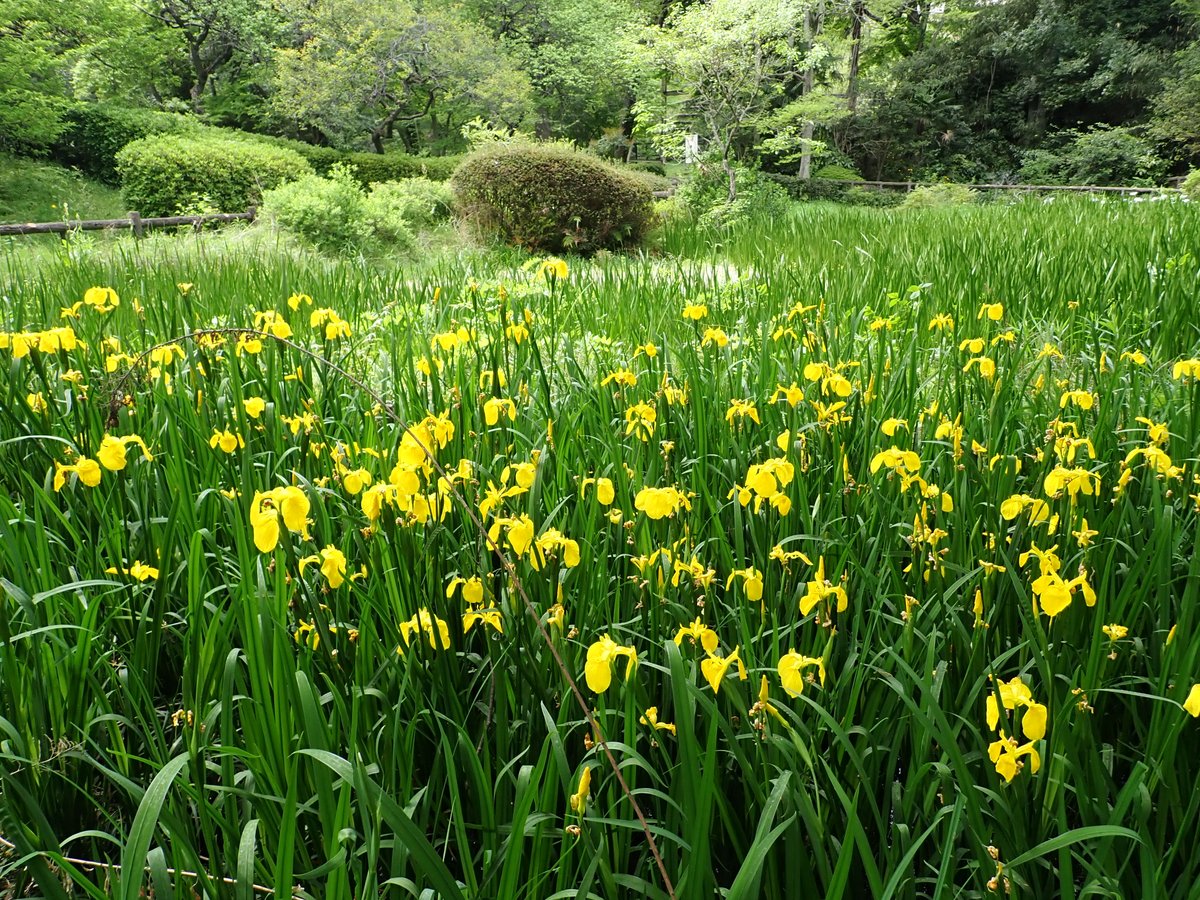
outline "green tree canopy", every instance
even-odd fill
[[[305,4],[298,20],[303,36],[299,46],[277,50],[274,105],[279,112],[303,125],[318,127],[333,143],[352,146],[367,138],[379,153],[398,125],[449,110],[461,112],[464,119],[476,115],[515,128],[531,110],[529,79],[482,26],[466,19],[456,7],[422,7],[400,0],[316,0]]]

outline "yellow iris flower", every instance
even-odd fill
[[[102,470],[99,464],[95,460],[82,456],[77,463],[70,465],[55,462],[56,469],[53,484],[54,491],[59,492],[65,486],[67,473],[76,473],[80,482],[89,487],[95,487],[100,483]]]
[[[823,658],[809,657],[792,650],[780,659],[777,669],[784,690],[791,696],[799,696],[803,691],[805,681],[804,670],[816,666],[819,680],[823,687],[826,677],[826,672]],[[765,686],[759,697],[765,694]]]
[[[625,677],[627,681],[638,664],[637,650],[633,647],[618,644],[606,633],[589,647],[585,667],[585,679],[588,686],[592,691],[598,694],[607,690],[612,681],[612,667],[618,658],[626,657]]]
[[[715,693],[719,692],[720,685],[726,676],[730,667],[736,663],[739,679],[745,681],[748,676],[745,666],[739,655],[739,648],[735,647],[732,653],[727,656],[717,656],[710,653],[700,664],[701,672]]]
[[[294,485],[265,491],[255,491],[249,514],[256,547],[263,553],[270,553],[276,548],[280,534],[280,520],[289,532],[306,535],[310,502],[302,490]]]
[[[302,574],[307,565],[318,564],[330,587],[335,590],[344,583],[347,566],[346,556],[334,546],[330,545],[321,550],[319,554],[307,556],[299,560],[299,570]]]

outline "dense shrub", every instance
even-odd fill
[[[818,170],[818,174],[807,180],[787,175],[770,175],[771,180],[785,189],[791,198],[797,200],[820,200],[844,203],[849,205],[882,208],[896,207],[903,202],[905,195],[892,191],[866,187],[858,184],[864,180],[852,170],[841,166],[825,166]]]
[[[860,186],[850,186],[843,195],[842,200],[849,205],[879,208],[891,208],[901,205],[904,201],[905,195],[893,190],[871,188]]]
[[[1181,192],[1191,200],[1200,201],[1200,169],[1190,171],[1180,186]]]
[[[328,178],[312,174],[266,191],[263,197],[263,213],[264,217],[308,242],[324,249],[338,251],[360,246],[370,238],[373,230],[365,216],[363,189],[345,168],[336,165],[330,172]]]
[[[410,248],[415,242],[413,229],[397,207],[392,203],[393,197],[386,191],[373,190],[365,196],[363,203],[364,220],[370,230],[371,237],[375,242],[386,245],[394,249]]]
[[[1052,185],[1065,184],[1067,180],[1065,174],[1066,163],[1061,154],[1055,151],[1043,148],[1035,148],[1021,154],[1021,163],[1017,176],[1020,183],[1030,185]]]
[[[53,148],[55,158],[61,163],[78,168],[89,175],[107,183],[117,184],[116,154],[129,142],[158,134],[197,132],[201,126],[190,118],[172,113],[107,104],[82,104],[71,109],[65,116],[65,126]]]
[[[457,204],[466,221],[483,230],[499,233],[506,241],[532,249],[556,252],[571,250],[582,252],[638,242],[652,218],[652,191],[642,183],[590,155],[561,146],[494,143],[470,154],[453,175],[452,184]]]
[[[900,206],[904,208],[931,208],[948,207],[969,204],[977,199],[978,193],[964,185],[949,182],[917,187],[906,195]]]
[[[147,216],[170,215],[182,208],[193,207],[200,201],[226,212],[239,212],[260,201],[263,191],[312,173],[312,167],[298,154],[290,150],[252,141],[166,135],[140,139],[129,144],[116,155],[117,167],[126,204]]]
[[[1130,128],[1097,126],[1087,132],[1068,131],[1061,134],[1067,141],[1057,150],[1041,148],[1028,151],[1022,155],[1019,177],[1025,184],[1068,184],[1114,186],[1153,184],[1162,178],[1166,170],[1166,164],[1155,152],[1151,143]]]
[[[350,167],[339,164],[331,168],[327,177],[309,175],[265,192],[263,199],[263,216],[308,243],[325,250],[337,252],[363,250],[385,245],[392,249],[411,246],[414,237],[409,225],[425,216],[426,221],[448,214],[449,192],[444,185],[422,179],[427,184],[380,183],[366,194]]]
[[[850,183],[844,180],[818,178],[802,179],[792,175],[772,174],[768,176],[772,182],[780,186],[792,200],[822,200],[839,201],[843,200]]]
[[[629,139],[619,131],[609,134],[605,134],[593,141],[588,150],[603,159],[616,162],[624,162],[628,155],[630,144]]]
[[[692,218],[690,211],[683,203],[678,194],[667,198],[655,200],[653,206],[655,224],[661,226],[679,222],[690,222]]]
[[[375,183],[371,188],[367,200],[373,214],[385,219],[395,217],[408,224],[419,227],[432,225],[449,218],[453,204],[453,193],[448,184],[421,177],[416,177],[396,181]]]
[[[647,172],[664,177],[666,177],[667,173],[665,165],[661,162],[657,160],[637,160],[627,164],[628,168]]]
[[[1072,144],[1067,159],[1067,177],[1075,184],[1134,185],[1157,182],[1164,175],[1165,164],[1155,153],[1151,143],[1127,128],[1097,126],[1090,131],[1079,135]]]
[[[731,202],[728,198],[729,177],[720,165],[709,164],[702,167],[680,186],[678,196],[700,227],[724,227],[749,218],[770,218],[784,214],[789,207],[791,198],[788,191],[778,181],[787,176],[769,176],[757,170],[735,166],[737,198]]]

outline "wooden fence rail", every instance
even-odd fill
[[[46,223],[28,223],[0,224],[0,235],[58,234],[65,239],[72,232],[79,230],[131,229],[136,237],[142,237],[146,229],[153,228],[190,225],[196,228],[209,223],[223,223],[235,221],[254,221],[257,216],[257,207],[251,206],[243,213],[220,213],[184,216],[154,217],[143,218],[137,211],[130,211],[127,217],[119,219],[65,221]]]
[[[976,190],[1053,191],[1082,192],[1099,192],[1133,194],[1158,193],[1173,189],[1169,187],[1068,185],[991,184],[968,184],[964,187]],[[841,183],[851,186],[890,188],[901,188],[910,191],[917,187],[934,186],[936,182],[892,181],[846,181]]]

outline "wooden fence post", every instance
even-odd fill
[[[143,228],[140,213],[136,211],[129,211],[128,214],[134,236],[139,239],[143,237]]]

